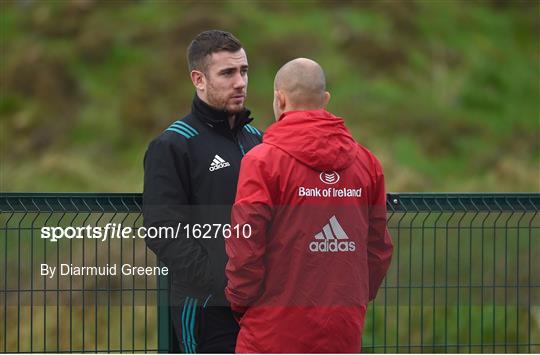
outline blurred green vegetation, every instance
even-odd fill
[[[171,122],[187,114],[194,91],[187,72],[185,49],[193,37],[202,30],[217,28],[231,31],[244,43],[251,66],[248,105],[257,121],[253,124],[264,131],[273,121],[271,105],[273,75],[282,64],[296,57],[310,57],[323,64],[332,96],[329,110],[344,118],[356,139],[373,151],[385,167],[388,191],[538,191],[540,187],[540,10],[537,0],[497,1],[238,1],[209,2],[183,1],[60,1],[0,1],[0,91],[1,156],[0,191],[142,191],[142,161],[147,144]]]

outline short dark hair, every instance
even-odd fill
[[[207,66],[207,57],[213,53],[221,51],[235,52],[241,49],[243,44],[229,32],[218,30],[209,30],[199,33],[193,40],[188,47],[187,52],[187,59],[189,71],[196,70],[205,71]]]

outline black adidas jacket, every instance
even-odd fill
[[[203,235],[208,229],[208,225],[216,224],[221,225],[230,224],[231,207],[234,202],[241,160],[244,154],[262,141],[262,133],[248,124],[252,119],[247,109],[237,115],[234,129],[230,129],[226,111],[221,111],[209,106],[195,95],[192,105],[192,112],[182,119],[174,123],[150,143],[144,158],[144,175],[143,214],[145,227],[176,227],[181,222],[179,233],[176,238],[145,238],[147,245],[169,269],[172,275],[171,300],[172,305],[179,305],[186,296],[207,300],[213,305],[225,305],[224,289],[226,285],[225,271],[226,259],[222,227],[215,238],[215,225],[206,236],[211,238],[194,238],[195,229],[190,228],[189,239],[183,226],[200,224]]]

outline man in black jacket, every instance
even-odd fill
[[[235,231],[226,229],[230,222],[230,210],[234,201],[241,159],[243,155],[262,140],[262,133],[248,124],[252,121],[250,113],[244,106],[248,81],[248,64],[246,54],[239,41],[231,33],[212,30],[198,34],[188,48],[187,55],[191,79],[196,89],[191,113],[174,123],[149,144],[144,161],[144,179],[143,210],[145,227],[173,227],[179,231],[176,237],[145,238],[147,245],[172,272],[171,303],[171,315],[182,352],[210,352],[215,353],[234,352],[237,334],[239,329],[224,295],[226,256],[224,246],[224,235],[234,237]]]

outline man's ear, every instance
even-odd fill
[[[206,78],[204,74],[200,71],[196,70],[192,70],[190,74],[193,85],[195,86],[197,90],[204,91],[204,90],[206,86]]]
[[[327,91],[325,91],[324,96],[323,102],[323,106],[325,109],[328,104],[330,100],[331,96],[331,94]]]
[[[276,93],[276,95],[278,107],[282,112],[284,111],[287,104],[287,99],[285,94],[281,90],[277,90]]]

